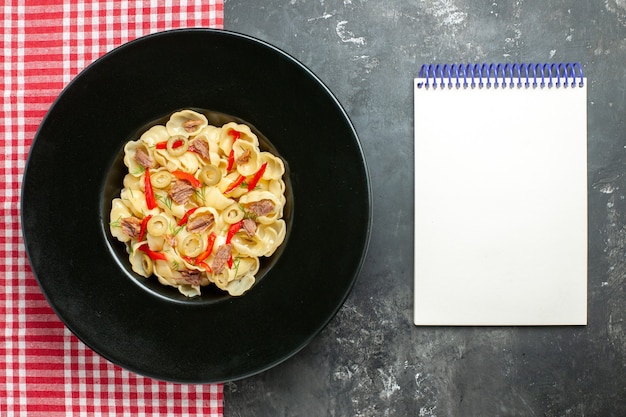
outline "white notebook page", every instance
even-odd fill
[[[587,318],[587,101],[586,87],[479,89],[416,88],[425,79],[416,79],[414,84],[415,126],[415,227],[414,321],[416,325],[585,325]]]

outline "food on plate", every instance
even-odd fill
[[[272,256],[285,239],[287,228],[282,214],[286,201],[284,180],[285,166],[280,157],[260,148],[258,138],[246,124],[230,122],[219,127],[210,124],[202,112],[186,109],[172,114],[165,124],[155,124],[144,132],[139,139],[127,142],[124,147],[124,164],[128,168],[119,197],[113,198],[110,214],[110,231],[114,237],[125,244],[133,271],[144,277],[156,276],[161,284],[175,287],[187,297],[200,296],[202,287],[212,284],[234,296],[242,295],[254,285],[260,266],[260,258]]]

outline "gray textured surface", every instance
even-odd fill
[[[303,62],[327,84],[344,106],[359,133],[370,169],[374,201],[374,220],[370,250],[362,272],[349,299],[329,326],[306,348],[291,359],[260,375],[225,385],[225,416],[626,416],[626,134],[624,130],[626,51],[626,4],[623,0],[589,1],[559,1],[374,0],[225,0],[225,28],[265,39]],[[589,266],[588,293],[589,323],[586,327],[514,328],[418,328],[412,325],[413,208],[412,81],[422,64],[434,62],[522,62],[581,61],[588,78]]]

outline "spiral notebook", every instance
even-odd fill
[[[476,325],[480,326],[533,325],[586,325],[587,318],[587,81],[579,64],[558,64],[424,65],[414,82],[415,142],[415,212],[414,321],[416,325]]]

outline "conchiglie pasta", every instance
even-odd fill
[[[177,112],[172,115],[166,124],[167,130],[170,136],[182,135],[186,137],[198,135],[208,124],[207,118],[203,114],[190,110],[182,110],[184,111]]]
[[[154,263],[152,259],[144,252],[138,249],[143,243],[138,242],[133,245],[129,258],[131,265],[133,271],[138,274],[146,278],[153,274],[154,270]]]
[[[155,125],[149,129],[141,135],[140,140],[146,144],[149,148],[154,149],[157,144],[168,140],[170,136],[165,126],[159,125]]]
[[[204,205],[209,207],[213,207],[218,210],[223,210],[236,202],[234,199],[227,197],[222,193],[218,187],[212,186],[214,187],[205,187],[203,194],[203,201]]]
[[[207,125],[193,140],[201,140],[206,141],[208,148],[208,153],[209,157],[207,162],[217,164],[220,159],[219,144],[219,140],[221,132],[220,128],[211,125]]]
[[[147,166],[151,166],[154,164],[153,151],[143,142],[139,140],[129,142],[125,145],[124,150],[125,155],[124,162],[127,167],[130,174],[137,177],[141,176]]]
[[[273,255],[286,237],[286,224],[282,218],[285,202],[284,163],[278,156],[260,149],[258,138],[246,124],[232,122],[219,126],[209,124],[207,116],[195,110],[183,110],[172,114],[164,124],[156,124],[143,132],[138,140],[129,141],[124,147],[124,163],[128,170],[119,195],[111,201],[110,222],[111,235],[126,245],[132,270],[142,277],[155,276],[159,283],[176,288],[187,297],[202,295],[202,287],[213,285],[233,296],[241,296],[253,286],[261,266],[260,258]]]
[[[240,279],[230,282],[226,287],[226,289],[231,296],[240,296],[248,290],[254,285],[255,281],[255,277],[251,275],[246,275]]]
[[[264,172],[263,177],[265,179],[272,180],[276,180],[281,179],[285,172],[284,162],[279,158],[268,152],[260,152],[260,163],[267,163],[267,166]]]
[[[201,163],[198,159],[197,155],[191,152],[187,152],[182,155],[173,157],[167,153],[167,150],[158,150],[154,152],[154,158],[159,165],[164,167],[171,172],[179,170],[190,173],[195,173],[199,168]]]
[[[251,191],[241,196],[239,202],[250,211],[255,204],[259,204],[268,201],[272,203],[272,208],[269,212],[259,215],[257,212],[256,221],[263,224],[269,224],[278,220],[282,215],[283,204],[278,196],[269,191]]]
[[[121,190],[120,197],[126,206],[132,211],[133,215],[143,218],[149,210],[146,203],[144,191],[140,190],[141,189],[125,188]]]
[[[123,180],[123,184],[124,188],[133,189],[139,189],[143,188],[143,184],[142,186],[139,179],[143,177],[133,175],[131,174],[126,174]]]
[[[252,175],[257,172],[261,165],[260,158],[260,153],[254,144],[241,140],[237,140],[233,145],[233,157],[237,164],[237,172],[241,175],[247,176]]]
[[[271,256],[276,250],[283,242],[285,238],[286,234],[286,225],[282,219],[270,224],[266,224],[259,226],[259,231],[260,239],[264,242],[266,250],[263,256]]]
[[[226,156],[228,155],[235,141],[240,140],[246,142],[248,142],[257,147],[259,146],[258,138],[247,125],[231,122],[222,126],[222,130],[219,141],[219,146]]]
[[[130,208],[125,204],[121,198],[115,198],[112,202],[112,206],[110,214],[111,223],[110,224],[110,228],[111,234],[121,242],[127,242],[131,240],[131,237],[123,231],[122,224],[122,220],[131,217],[132,215]]]
[[[264,256],[267,251],[267,244],[259,235],[259,233],[262,229],[259,228],[256,235],[251,237],[244,234],[240,234],[233,238],[232,242],[233,246],[237,252],[244,256],[251,257],[259,257]]]

